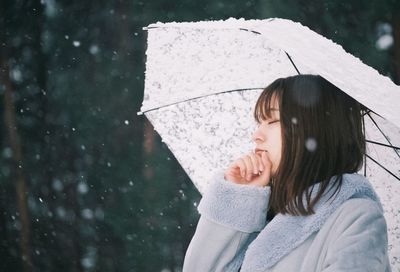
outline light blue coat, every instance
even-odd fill
[[[272,221],[266,223],[266,216],[270,193],[270,187],[260,187],[237,184],[224,180],[222,171],[216,173],[212,183],[200,202],[198,210],[201,215],[195,233],[187,250],[183,268],[183,272],[230,271],[255,272],[277,271],[282,272],[298,272],[375,271],[384,272],[391,271],[388,256],[387,228],[380,202],[371,185],[363,176],[356,174],[344,174],[342,188],[335,198],[329,199],[333,191],[326,193],[317,204],[313,215],[305,216],[276,215]],[[312,189],[312,196],[316,195],[319,184]]]

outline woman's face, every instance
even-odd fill
[[[271,102],[271,118],[267,118],[266,120],[262,120],[258,127],[253,134],[253,140],[256,146],[255,152],[261,154],[262,150],[266,150],[269,158],[272,164],[271,172],[271,176],[275,175],[281,160],[282,141],[281,132],[281,125],[280,121],[279,106],[278,100],[273,98]]]

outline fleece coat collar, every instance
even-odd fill
[[[315,213],[307,216],[297,216],[278,214],[265,227],[247,249],[241,270],[243,272],[251,271],[252,272],[263,271],[273,266],[307,239],[312,234],[319,231],[331,214],[332,214],[347,200],[353,198],[369,198],[379,203],[380,208],[382,209],[379,199],[368,180],[363,176],[356,174],[344,174],[341,189],[329,200],[335,190],[330,190],[322,196],[314,208]],[[318,191],[320,184],[318,183],[313,186],[311,197],[314,198]],[[330,181],[330,186],[332,189],[333,180],[334,176]]]

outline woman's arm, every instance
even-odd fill
[[[258,233],[248,233],[235,230],[213,222],[201,216],[198,223],[195,233],[187,250],[184,262],[183,269],[184,272],[222,271],[238,271],[242,263],[245,252],[248,246],[256,237]]]
[[[270,191],[270,187],[262,187],[247,185],[233,183],[225,180],[223,172],[218,172],[214,177],[213,181],[201,200],[199,205],[198,210],[201,215],[194,235],[187,250],[184,262],[183,272],[202,271],[238,271],[243,260],[245,252],[249,244],[255,239],[257,235],[266,225],[266,218]]]

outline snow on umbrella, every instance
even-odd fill
[[[389,247],[392,265],[400,268],[400,260],[394,257],[400,255],[400,231],[397,227],[400,222],[400,211],[395,207],[400,207],[400,131],[400,87],[347,52],[340,46],[298,23],[287,20],[274,18],[266,20],[229,19],[225,21],[214,21],[187,23],[156,23],[148,26],[148,41],[144,99],[140,114],[144,113],[170,149],[200,192],[204,192],[216,170],[225,169],[233,160],[254,149],[251,136],[256,127],[252,112],[258,97],[264,88],[277,78],[300,74],[319,74],[370,109],[364,116],[366,135],[368,140],[365,166],[360,172],[367,176],[380,196],[385,210],[389,233]]]

